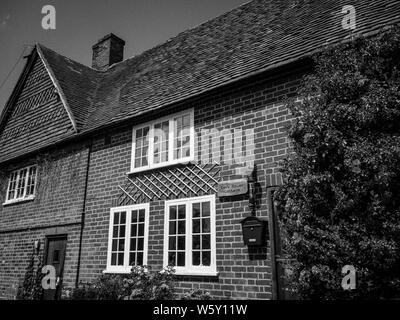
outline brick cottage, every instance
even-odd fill
[[[45,299],[60,298],[61,287],[73,287],[80,281],[91,281],[103,273],[128,273],[132,265],[147,265],[156,272],[169,264],[175,265],[179,293],[195,288],[207,290],[213,297],[223,299],[284,299],[279,233],[272,198],[274,188],[280,184],[279,163],[288,154],[289,143],[286,132],[292,118],[285,106],[285,99],[295,97],[301,78],[313,70],[310,54],[360,35],[374,35],[386,27],[400,22],[400,3],[396,0],[377,1],[353,0],[357,28],[349,30],[343,22],[348,12],[341,11],[348,1],[268,1],[250,2],[185,32],[139,55],[123,60],[124,41],[111,33],[93,46],[93,65],[89,67],[69,59],[37,43],[26,60],[26,65],[2,113],[0,120],[0,298],[14,299],[33,252],[43,255],[44,263],[56,266],[58,289],[45,293]],[[241,221],[251,215],[268,221],[264,245],[244,245]]]

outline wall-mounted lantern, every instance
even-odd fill
[[[243,236],[244,244],[248,246],[261,246],[265,245],[265,240],[267,225],[267,221],[253,216],[249,216],[241,221],[242,227]]]

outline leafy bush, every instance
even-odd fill
[[[42,261],[42,256],[35,253],[35,250],[33,250],[30,256],[23,283],[19,286],[16,298],[19,300],[40,300],[42,296],[43,292],[42,283],[41,283],[44,276],[41,272],[43,266]]]
[[[198,289],[196,290],[190,290],[189,292],[185,292],[180,299],[183,300],[210,300],[212,299],[210,294],[209,292]]]
[[[295,118],[289,134],[293,142],[294,153],[283,165],[284,184],[277,194],[277,200],[280,204],[282,225],[286,241],[285,246],[288,254],[297,261],[291,264],[292,275],[289,280],[301,299],[392,298],[400,294],[400,31],[397,27],[377,37],[369,39],[360,39],[323,52],[315,57],[316,72],[306,78],[300,93],[304,98],[300,103],[292,101],[289,106]],[[356,290],[344,291],[341,285],[343,276],[340,271],[344,265],[353,265],[356,269]]]
[[[210,293],[200,290],[193,290],[183,294],[181,298],[175,294],[175,279],[173,267],[166,267],[160,272],[149,272],[148,267],[140,266],[132,267],[132,272],[129,274],[103,274],[92,283],[88,283],[80,282],[76,289],[64,288],[63,293],[63,299],[84,300],[171,300],[175,299],[190,300],[211,300]]]
[[[79,300],[169,300],[174,298],[174,272],[173,268],[167,267],[161,272],[150,272],[147,267],[140,266],[132,267],[132,271],[129,275],[109,274],[102,275],[92,283],[80,283],[77,288],[72,290],[71,298]]]

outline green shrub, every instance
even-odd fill
[[[206,291],[200,290],[202,289],[199,289],[195,290],[190,290],[189,292],[185,292],[180,299],[183,300],[210,300],[212,299],[210,293]]]
[[[41,283],[44,276],[41,272],[43,266],[42,261],[42,256],[36,253],[34,248],[29,258],[29,261],[22,284],[19,285],[16,298],[18,300],[41,300],[43,292],[42,283]]]
[[[287,253],[296,261],[291,264],[292,275],[289,280],[301,299],[379,299],[397,297],[400,292],[400,47],[400,29],[397,27],[375,38],[358,40],[323,52],[315,57],[316,68],[314,73],[305,79],[300,94],[304,99],[300,102],[292,102],[288,105],[296,118],[290,132],[294,153],[283,165],[284,184],[277,194],[277,200],[280,204],[282,225]],[[346,265],[353,265],[356,270],[356,290],[344,291],[341,285],[343,277],[341,270]]]
[[[71,298],[78,300],[169,300],[174,298],[174,272],[172,268],[168,267],[161,272],[150,272],[147,267],[139,266],[134,266],[130,274],[126,275],[114,274],[106,274],[102,275],[92,283],[79,283],[78,287],[72,290]]]

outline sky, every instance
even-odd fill
[[[90,66],[92,55],[92,45],[106,34],[113,33],[126,41],[124,59],[134,56],[163,42],[183,31],[196,26],[244,3],[249,0],[100,0],[0,0],[0,87],[0,113],[6,103],[25,64],[25,59],[19,56],[29,53],[32,45],[38,42],[74,60]],[[41,11],[44,5],[53,5],[56,11],[56,30],[46,30],[42,28],[42,20],[45,15]]]

